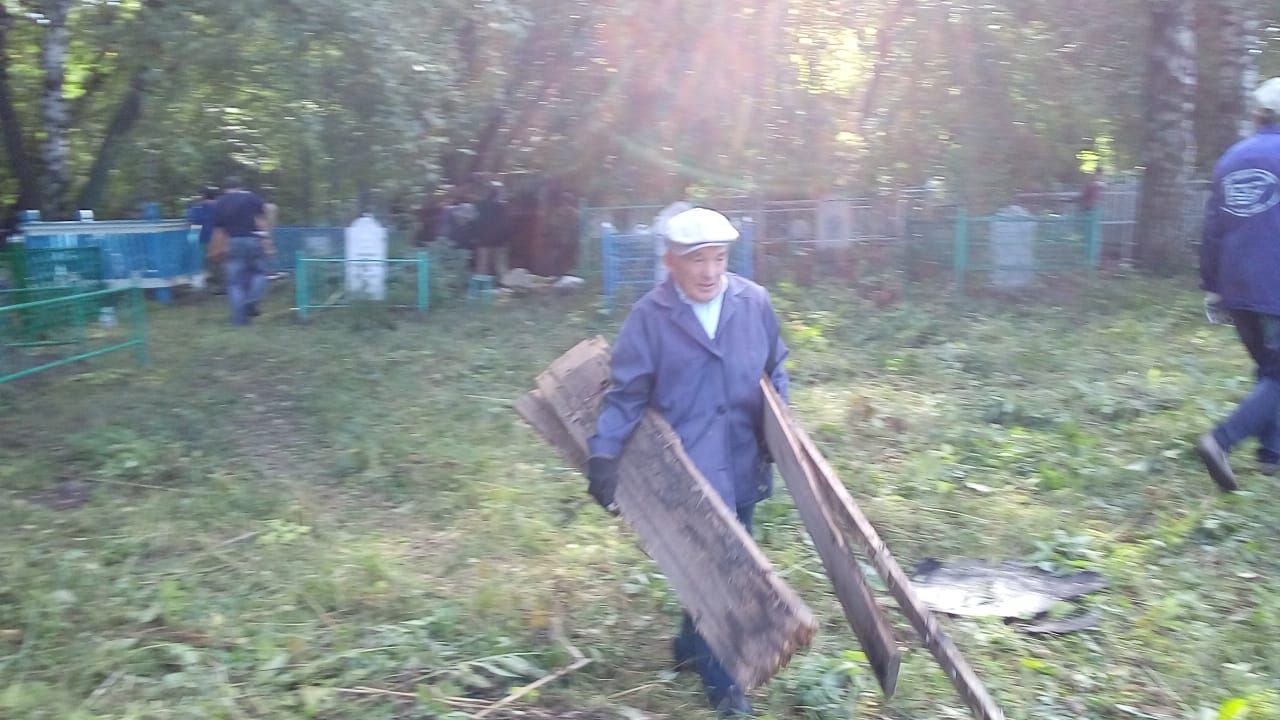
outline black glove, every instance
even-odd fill
[[[606,511],[616,515],[618,510],[615,498],[618,476],[618,458],[599,456],[593,456],[588,460],[587,476],[589,481],[588,492]]]

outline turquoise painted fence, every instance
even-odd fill
[[[1101,226],[1096,212],[1068,215],[1010,215],[972,216],[963,208],[958,208],[950,219],[907,219],[905,226],[905,260],[909,275],[932,277],[949,275],[956,290],[961,293],[973,286],[1017,287],[1029,284],[1046,275],[1083,270],[1091,273],[1099,267],[1102,247]]]
[[[107,289],[84,293],[71,288],[46,288],[0,291],[0,384],[58,367],[120,351],[133,349],[140,364],[147,365],[147,329],[143,290],[139,287]]]
[[[299,252],[294,257],[295,311],[298,319],[305,322],[313,310],[349,307],[356,303],[368,302],[391,308],[412,309],[424,314],[429,308],[430,284],[430,264],[427,252],[419,252],[415,258],[391,258],[384,260],[349,260],[341,258],[323,258],[307,257]],[[385,292],[383,297],[376,299],[350,291],[349,273],[358,272],[362,266],[376,268],[381,277]]]

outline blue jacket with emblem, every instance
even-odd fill
[[[651,290],[633,306],[612,349],[610,389],[605,394],[596,434],[589,442],[591,456],[617,457],[647,408],[652,407],[672,425],[689,457],[731,509],[759,502],[772,493],[772,474],[763,443],[763,398],[758,379],[767,375],[785,400],[789,384],[783,363],[789,352],[780,335],[779,321],[763,287],[733,274],[726,274],[727,283],[715,339],[710,339],[692,310],[680,297],[671,278]]]
[[[1207,205],[1200,255],[1202,289],[1219,294],[1224,308],[1280,315],[1280,161],[1280,125],[1270,125],[1261,128],[1255,135],[1237,143],[1226,151],[1214,167],[1212,194]]]

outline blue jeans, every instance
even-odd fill
[[[681,631],[675,642],[678,654],[692,659],[706,689],[711,705],[715,707],[735,683],[728,672],[712,653],[708,644],[696,629],[690,615],[686,612],[683,616]],[[738,520],[746,529],[749,536],[752,532],[753,526],[754,505],[739,506],[736,510]]]
[[[1227,419],[1214,430],[1214,436],[1223,449],[1227,451],[1248,437],[1257,437],[1259,441],[1258,461],[1270,463],[1280,462],[1280,316],[1232,309],[1231,315],[1241,341],[1256,364],[1257,382],[1253,390]]]
[[[227,293],[231,308],[231,320],[233,325],[247,325],[251,318],[250,310],[254,311],[265,290],[266,282],[266,258],[260,238],[248,236],[230,238],[225,266],[225,280]]]

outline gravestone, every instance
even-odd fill
[[[820,243],[828,244],[835,243],[844,243],[852,238],[852,208],[850,203],[846,200],[834,198],[823,199],[819,208],[819,228],[818,239]]]
[[[370,215],[364,215],[347,227],[344,233],[345,255],[345,286],[348,296],[358,296],[380,301],[386,299],[386,279],[387,269],[385,261],[387,257],[387,230]]]
[[[1034,277],[1036,265],[1034,248],[1036,225],[1033,214],[1018,205],[1010,205],[998,211],[990,224],[990,231],[992,262],[991,285],[998,289],[1005,290],[1020,289],[1030,285]]]

